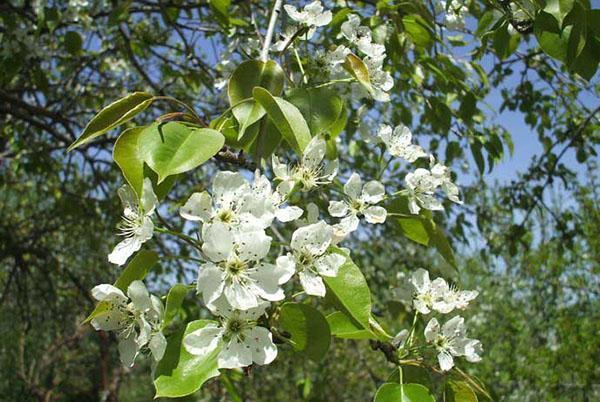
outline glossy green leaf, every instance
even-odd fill
[[[91,141],[95,138],[120,125],[128,121],[148,107],[152,103],[154,99],[153,95],[143,92],[136,92],[127,96],[112,103],[100,111],[88,124],[79,138],[69,146],[68,151],[72,150]]]
[[[371,305],[371,297],[369,288],[365,278],[360,270],[353,262],[347,254],[339,248],[333,247],[333,251],[346,257],[346,261],[340,268],[337,277],[323,277],[327,290],[328,295],[334,298],[338,307],[364,329],[370,329]]]
[[[561,27],[562,23],[566,15],[570,12],[573,7],[575,0],[545,0],[546,5],[543,10],[545,12],[552,15],[558,22]]]
[[[418,217],[413,218],[399,218],[398,221],[400,225],[402,231],[405,236],[410,239],[420,244],[427,246],[430,240],[428,232],[423,222],[422,218]]]
[[[534,27],[534,32],[540,46],[545,53],[552,57],[564,62],[566,60],[569,38],[572,26],[568,26],[563,30],[561,29],[557,20],[552,15],[545,12],[539,12],[535,18]]]
[[[77,55],[82,49],[83,44],[83,40],[81,36],[78,32],[74,31],[67,31],[64,36],[64,42],[65,48],[67,52],[73,55]]]
[[[270,119],[286,141],[292,147],[301,154],[311,138],[310,130],[306,121],[297,107],[282,98],[274,97],[265,89],[257,86],[253,91],[254,98],[266,111]]]
[[[445,401],[450,402],[479,402],[476,394],[467,382],[463,381],[448,381],[445,386]]]
[[[508,21],[501,26],[495,30],[494,35],[493,45],[497,55],[502,60],[504,60],[514,53],[518,47],[521,39],[521,34],[517,33],[511,35],[508,28],[509,26]]]
[[[284,330],[290,334],[290,342],[295,350],[306,354],[309,359],[318,362],[324,358],[329,348],[331,337],[330,329],[327,321],[320,311],[309,305],[300,303],[286,303],[281,306],[279,322]]]
[[[413,15],[409,15],[402,17],[402,23],[406,32],[414,44],[419,47],[429,47],[433,42],[433,35],[430,28],[425,19],[424,19],[419,15],[415,14]]]
[[[329,88],[324,87],[322,88],[298,88],[291,91],[287,98],[291,103],[297,107],[305,118],[312,134],[314,136],[326,133],[330,131],[339,118],[342,111],[343,102],[341,98],[337,95],[335,91]]]
[[[140,154],[139,149],[139,140],[143,131],[147,127],[136,127],[125,130],[117,139],[113,149],[113,158],[121,170],[126,180],[140,198],[141,196],[144,178],[144,163],[143,158]]]
[[[283,91],[284,79],[284,73],[280,66],[275,62],[271,60],[264,62],[257,60],[249,60],[239,65],[232,75],[228,83],[228,95],[231,107],[232,106],[242,101],[253,97],[253,89],[256,87],[261,87],[265,89],[275,96],[279,96]],[[232,112],[239,124],[239,128],[238,139],[242,137],[247,129],[249,127],[264,116],[265,111],[260,105],[253,101],[249,101],[238,105],[233,108]]]
[[[114,286],[126,293],[129,286],[134,280],[143,280],[146,276],[149,270],[157,263],[159,258],[156,252],[143,249],[134,255],[114,284]],[[107,306],[105,303],[99,302],[93,311],[83,322],[86,323],[105,312]]]
[[[160,183],[167,177],[191,170],[205,162],[217,153],[224,144],[224,136],[214,129],[190,127],[175,121],[163,124],[154,124],[146,128],[141,135],[139,147],[141,155],[150,168],[158,174],[158,182]]]
[[[384,383],[377,391],[374,398],[374,402],[435,402],[435,399],[428,389],[424,386],[419,384],[405,384],[401,385],[397,383]]]
[[[188,286],[181,284],[175,284],[169,291],[167,296],[164,316],[163,327],[167,327],[176,317],[180,310],[182,304],[189,290]]]
[[[156,391],[156,398],[161,397],[175,398],[189,395],[195,392],[208,380],[219,375],[217,364],[217,358],[220,348],[205,356],[197,356],[189,354],[182,343],[183,338],[188,334],[194,331],[202,328],[208,324],[215,322],[208,320],[197,320],[189,323],[185,329],[176,333],[169,337],[165,354],[156,369],[154,383]]]
[[[332,335],[338,338],[347,339],[377,339],[377,336],[368,329],[364,329],[361,325],[356,323],[352,319],[342,312],[337,311],[330,314],[326,317]]]

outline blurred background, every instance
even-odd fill
[[[451,242],[458,269],[454,270],[441,255],[405,237],[397,224],[357,234],[351,246],[375,296],[375,314],[382,316],[392,331],[402,329],[407,312],[392,296],[398,274],[424,267],[481,293],[468,316],[471,336],[482,340],[485,351],[482,363],[469,365],[468,371],[483,381],[497,401],[600,401],[600,223],[598,162],[600,105],[598,74],[587,81],[541,51],[530,28],[503,30],[494,25],[513,2],[512,16],[529,2],[470,1],[466,26],[453,31],[443,29],[443,18],[424,22],[424,31],[400,22],[407,13],[433,13],[433,2],[416,2],[408,10],[392,1],[325,1],[336,17],[302,56],[307,66],[316,61],[317,51],[331,47],[350,8],[360,13],[388,48],[388,66],[395,79],[391,103],[374,105],[375,112],[365,119],[356,104],[348,108],[349,121],[337,147],[348,152],[346,167],[374,174],[378,169],[365,142],[381,122],[409,124],[419,142],[455,171],[466,201],[438,217]],[[34,1],[7,0],[0,2],[0,401],[148,401],[154,398],[150,365],[142,360],[130,370],[120,367],[114,338],[80,323],[94,306],[89,290],[98,283],[112,283],[120,270],[105,259],[117,239],[114,234],[122,210],[115,190],[124,182],[110,155],[116,132],[68,154],[65,150],[99,109],[129,92],[141,90],[185,100],[209,121],[228,107],[223,85],[239,61],[257,57],[271,1],[105,0]],[[253,368],[248,375],[232,372],[222,381],[213,380],[189,400],[260,400],[367,401],[392,370],[381,354],[370,350],[364,342],[334,340],[328,356],[321,364],[306,361],[283,349],[273,366]],[[150,245],[165,257],[148,278],[148,286],[159,295],[174,282],[190,282],[197,270],[168,258],[187,251],[156,236]],[[178,222],[177,208],[194,189],[205,188],[215,168],[234,168],[217,159],[193,174],[180,178],[169,196],[171,218]],[[151,121],[159,112],[178,111],[166,104],[136,121]],[[293,62],[285,59],[280,62],[293,71]]]

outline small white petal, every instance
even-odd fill
[[[152,214],[155,208],[158,204],[158,200],[153,190],[151,180],[148,178],[144,178],[143,184],[142,195],[140,201],[140,205],[146,216]]]
[[[206,191],[201,193],[193,193],[190,197],[180,209],[180,215],[185,219],[192,221],[199,221],[206,222],[210,221],[212,214],[212,200],[210,196]]]
[[[126,302],[127,298],[123,292],[118,288],[112,285],[108,284],[101,284],[94,287],[91,291],[92,296],[99,301],[122,302]]]
[[[374,224],[379,224],[385,222],[387,216],[387,212],[385,208],[378,206],[371,206],[364,211],[364,215],[367,222]]]
[[[323,281],[321,277],[308,270],[302,270],[298,275],[302,286],[307,294],[315,296],[324,297],[326,293],[326,289]]]
[[[233,236],[226,226],[222,222],[218,222],[209,225],[205,225],[203,236],[204,243],[202,247],[203,252],[214,262],[219,262],[228,258],[233,250]]]
[[[197,282],[197,289],[198,293],[202,294],[203,298],[205,304],[210,304],[216,300],[222,294],[224,286],[225,273],[214,264],[212,263],[207,263],[200,267],[199,270]]]
[[[348,206],[346,202],[342,201],[330,201],[328,209],[328,211],[332,217],[345,217],[348,213]]]
[[[132,331],[130,335],[126,338],[119,340],[118,347],[121,363],[126,367],[132,367],[139,351],[138,346],[136,342],[135,336],[135,332]]]
[[[217,348],[222,338],[224,332],[223,328],[218,327],[216,324],[210,323],[201,328],[188,334],[183,340],[183,344],[186,350],[191,354],[199,356],[205,356],[209,354]]]
[[[447,371],[451,369],[454,365],[454,361],[453,358],[451,354],[445,351],[441,351],[438,355],[438,360],[440,367],[442,371]]]
[[[218,368],[229,369],[240,368],[248,366],[252,364],[252,351],[240,342],[237,338],[234,338],[225,345],[219,354],[218,359]]]
[[[148,310],[152,307],[152,303],[147,289],[143,282],[139,280],[135,280],[128,286],[127,293],[128,296],[131,300],[135,308],[140,311],[144,312]]]
[[[261,365],[269,364],[277,357],[277,348],[272,340],[272,335],[265,327],[256,326],[250,330],[248,342],[252,353],[252,359],[254,363]]]
[[[228,301],[235,309],[244,310],[251,308],[257,307],[259,302],[258,295],[250,286],[236,282],[234,282],[229,285],[224,287],[224,293]]]
[[[161,360],[164,355],[166,349],[167,343],[166,339],[162,333],[163,332],[156,332],[151,338],[148,346],[154,358],[157,362]]]
[[[332,277],[338,276],[337,275],[340,267],[345,263],[346,259],[343,255],[336,253],[331,253],[318,258],[315,262],[315,266],[320,275]]]
[[[302,160],[302,164],[306,167],[312,168],[316,168],[320,164],[324,157],[326,152],[326,143],[324,139],[317,136],[312,138],[308,145],[306,147],[303,152]]]
[[[347,234],[356,231],[359,225],[359,219],[355,213],[353,213],[343,218],[339,223],[343,231]]]
[[[292,256],[288,254],[289,255],[285,255],[279,256],[276,260],[276,264],[279,270],[285,273],[281,276],[279,284],[285,283],[294,275],[296,268],[295,260]]]
[[[272,238],[266,235],[264,231],[260,230],[260,231],[245,232],[239,233],[235,236],[235,243],[237,247],[237,254],[242,260],[249,261],[257,261],[265,257],[269,253]]]
[[[113,250],[108,256],[108,261],[119,266],[124,264],[130,256],[136,252],[141,248],[142,242],[140,239],[134,236],[126,238],[117,244]]]
[[[296,220],[301,217],[304,212],[301,208],[294,206],[288,206],[286,207],[280,208],[276,210],[276,218],[281,222],[290,222]]]
[[[317,256],[323,254],[327,249],[331,243],[332,233],[333,229],[323,221],[319,221],[319,222],[299,228],[293,233],[291,243],[292,249],[300,251],[301,250],[306,250],[313,255]]]
[[[432,318],[428,323],[424,331],[425,339],[426,337],[427,342],[433,342],[436,338],[437,336],[440,332],[440,325],[437,319],[436,318]]]
[[[344,192],[350,199],[354,200],[359,198],[361,193],[362,187],[362,181],[359,175],[354,172],[347,181],[344,186]]]
[[[375,204],[383,200],[385,196],[385,189],[383,184],[378,181],[374,180],[366,183],[362,191],[361,198],[364,202],[371,204]]]

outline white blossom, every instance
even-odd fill
[[[348,199],[344,201],[330,201],[328,211],[332,216],[342,218],[337,228],[345,234],[355,231],[358,227],[360,216],[364,216],[367,222],[375,224],[382,223],[386,221],[387,212],[383,207],[374,205],[384,200],[385,194],[385,190],[383,184],[376,180],[370,181],[363,185],[361,178],[357,173],[353,173],[344,186],[344,192]]]
[[[466,337],[466,330],[463,317],[455,316],[444,324],[441,328],[437,318],[432,318],[428,323],[424,332],[425,338],[428,343],[432,343],[438,352],[438,361],[442,371],[449,371],[454,365],[454,356],[465,356],[468,362],[477,362],[481,360],[481,354],[483,350],[480,341]]]
[[[262,302],[254,308],[243,310],[238,310],[231,307],[224,298],[219,298],[210,309],[214,314],[219,316],[219,323],[210,323],[186,336],[183,341],[183,345],[189,353],[199,356],[209,355],[219,348],[217,364],[220,369],[230,369],[246,367],[254,363],[261,365],[269,364],[277,357],[277,349],[272,340],[272,335],[267,328],[257,325],[257,319],[265,313],[268,303]]]
[[[263,210],[253,210],[249,207],[252,203],[251,199],[254,195],[250,184],[239,172],[221,171],[214,176],[212,187],[212,197],[207,191],[192,194],[188,200],[180,209],[180,214],[183,218],[193,221],[203,222],[203,234],[212,224],[220,223],[229,229],[248,231],[263,229],[269,226],[272,220],[262,215]]]
[[[468,11],[467,7],[462,1],[458,0],[451,0],[449,3],[444,0],[440,0],[437,4],[436,11],[439,12],[445,11],[446,13],[444,19],[445,27],[452,30],[456,30],[464,28],[465,24],[465,15]]]
[[[149,294],[143,282],[136,280],[131,283],[127,290],[127,296],[118,288],[109,284],[102,284],[92,288],[92,296],[101,303],[100,312],[90,321],[95,330],[115,331],[119,340],[118,347],[122,363],[128,367],[132,366],[141,349],[147,346],[156,361],[160,360],[164,354],[167,342],[161,331],[164,312],[162,302],[155,296]]]
[[[306,35],[306,38],[310,39],[313,35],[317,27],[324,26],[330,23],[332,19],[332,14],[330,10],[325,11],[320,0],[315,0],[305,6],[303,10],[298,10],[295,6],[286,4],[284,5],[284,9],[291,19],[302,25],[308,26],[309,30]]]
[[[396,289],[396,296],[405,303],[412,303],[413,307],[421,314],[428,314],[433,310],[444,314],[449,313],[455,309],[465,309],[471,301],[478,296],[478,291],[461,290],[450,286],[443,278],[439,277],[432,281],[430,279],[429,272],[422,267],[412,273],[409,280]]]
[[[298,272],[298,276],[303,287],[306,293],[311,295],[324,297],[326,289],[321,276],[327,276],[332,277],[336,276],[340,267],[345,261],[345,257],[340,254],[327,251],[332,241],[333,229],[323,221],[301,227],[293,233],[291,243],[292,253],[278,257],[276,261],[277,266],[282,270],[288,272]]]
[[[301,208],[296,206],[284,205],[286,200],[286,194],[283,194],[278,191],[272,191],[271,183],[265,175],[260,174],[260,170],[256,170],[254,180],[251,188],[254,196],[248,199],[248,209],[252,211],[255,216],[259,216],[264,221],[265,227],[271,224],[274,217],[281,222],[290,222],[299,218],[304,212]]]
[[[120,226],[120,234],[126,238],[116,245],[112,252],[108,255],[108,259],[112,264],[123,265],[131,255],[140,249],[143,243],[152,238],[154,227],[151,217],[158,203],[157,198],[153,191],[150,179],[145,178],[143,184],[141,199],[138,201],[137,195],[131,187],[127,185],[123,186],[117,191],[124,208],[123,219]]]
[[[431,174],[437,179],[439,184],[446,195],[448,199],[456,203],[460,204],[464,203],[459,199],[459,188],[452,181],[450,170],[445,166],[437,162],[436,164],[434,156],[430,156],[430,166]]]
[[[288,194],[298,184],[303,191],[309,191],[318,186],[330,183],[337,174],[338,164],[337,160],[331,161],[323,161],[326,151],[326,144],[324,139],[320,137],[313,137],[304,150],[300,163],[291,167],[285,164],[280,162],[278,157],[273,154],[272,161],[272,167],[276,179],[280,181],[277,190],[282,194]]]
[[[276,301],[284,299],[284,293],[280,286],[289,280],[294,270],[260,261],[268,254],[271,243],[271,238],[265,234],[263,230],[236,232],[231,231],[222,223],[218,222],[211,225],[205,233],[202,249],[209,261],[200,266],[197,284],[198,293],[202,294],[205,304],[210,307],[222,294],[234,308],[242,310],[257,307],[262,300]]]
[[[399,157],[409,162],[413,163],[419,158],[427,156],[427,153],[418,145],[412,144],[412,134],[409,128],[402,124],[398,125],[393,129],[388,125],[380,125],[378,135],[385,144],[391,156]]]
[[[409,172],[405,177],[406,186],[408,191],[408,205],[409,209],[412,214],[418,214],[421,208],[421,207],[430,210],[442,210],[444,209],[441,202],[435,197],[435,191],[438,181],[429,170],[422,168],[418,168],[413,172]]]

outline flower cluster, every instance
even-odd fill
[[[442,164],[436,161],[433,155],[429,155],[430,169],[418,168],[413,172],[409,172],[405,177],[406,187],[409,203],[408,205],[411,213],[418,214],[421,208],[429,210],[444,210],[443,205],[435,196],[436,189],[441,188],[450,201],[461,204],[458,187],[453,183],[450,170]],[[420,158],[427,157],[427,153],[419,146],[412,143],[412,134],[409,128],[401,124],[393,129],[388,125],[380,125],[378,135],[392,156],[397,156],[411,163]]]
[[[446,28],[453,30],[463,29],[465,25],[465,15],[469,10],[462,0],[451,0],[447,3],[445,0],[441,0],[436,3],[436,12],[440,13],[441,12],[445,11],[444,22]]]
[[[464,310],[472,300],[478,296],[478,291],[460,290],[451,286],[441,277],[430,280],[429,272],[421,268],[413,272],[409,280],[396,289],[396,297],[409,306],[414,307],[417,313],[427,315],[434,311],[443,314],[448,314],[456,309]],[[450,370],[454,365],[454,357],[464,356],[470,362],[477,362],[481,360],[482,347],[480,341],[466,337],[466,330],[463,317],[455,316],[440,327],[437,317],[431,318],[426,327],[424,334],[426,342],[433,345],[438,353],[437,357],[440,367],[444,371]],[[394,340],[395,346],[403,348],[408,336],[408,330],[402,330]]]
[[[332,19],[332,12],[328,10],[324,10],[323,6],[319,0],[315,0],[304,7],[304,10],[298,10],[295,6],[286,4],[284,8],[289,17],[297,23],[308,28],[308,30],[304,38],[308,40],[314,35],[317,27],[328,25]]]
[[[127,367],[131,367],[141,350],[147,347],[157,362],[161,359],[165,351],[167,342],[161,331],[164,312],[162,303],[158,297],[149,294],[143,282],[138,280],[131,282],[127,289],[127,296],[121,289],[109,284],[98,285],[92,289],[92,295],[99,303],[100,312],[91,320],[92,326],[97,330],[112,331],[116,332],[119,342],[118,348],[122,363]]]

